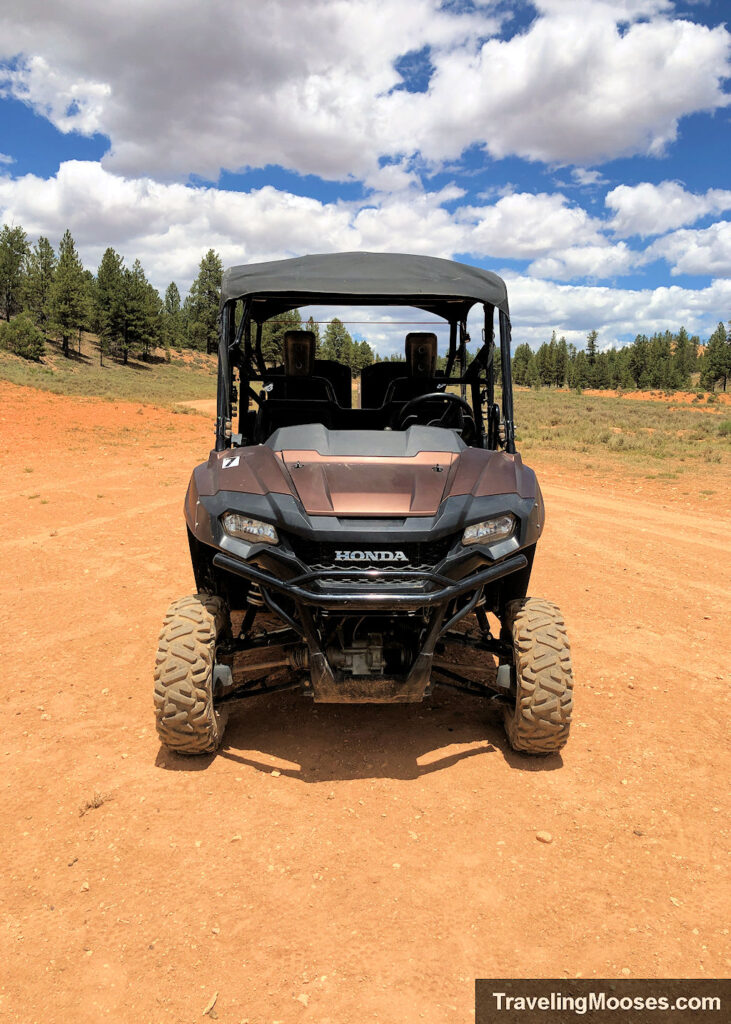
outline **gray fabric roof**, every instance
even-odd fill
[[[291,259],[231,267],[224,272],[222,286],[222,302],[254,296],[256,302],[255,319],[264,319],[285,309],[303,305],[347,301],[384,305],[412,305],[449,317],[462,306],[463,311],[476,302],[492,304],[508,314],[508,302],[505,282],[494,273],[450,260],[426,256],[384,253],[353,252],[311,255]]]

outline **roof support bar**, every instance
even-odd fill
[[[232,374],[231,349],[235,342],[235,333],[234,302],[227,302],[222,308],[219,320],[219,347],[218,370],[216,435],[215,451],[222,451],[229,447],[231,431],[231,400],[233,383]]]
[[[455,361],[457,352],[457,320],[451,320],[450,323],[449,349],[445,376],[450,377],[453,371]]]
[[[514,433],[513,406],[511,362],[511,326],[509,318],[501,309],[499,315],[501,351],[502,386],[502,406],[505,435],[505,450],[513,455],[516,451]]]
[[[460,377],[464,377],[466,368],[466,362],[467,344],[469,337],[466,327],[466,320],[461,320],[459,326],[459,371]],[[460,393],[463,400],[466,400],[466,386],[461,384],[460,389]]]
[[[492,407],[494,400],[494,306],[485,303],[484,308],[484,343],[487,347],[488,356],[486,361],[487,373],[487,399],[488,407]]]
[[[255,346],[255,356],[257,368],[262,375],[266,369],[262,351],[262,341],[263,323],[259,320],[257,323]]]

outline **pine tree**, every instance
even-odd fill
[[[635,385],[635,381],[633,377],[630,363],[633,346],[629,345],[617,351],[615,362],[613,378],[612,383],[614,387],[625,389],[632,389]]]
[[[554,377],[554,361],[556,345],[555,336],[555,331],[550,343],[543,343],[539,348],[535,357],[535,366],[537,378],[536,382],[540,387],[549,386],[553,383]]]
[[[337,318],[333,318],[327,326],[322,347],[322,358],[334,360],[352,368],[353,362],[353,342],[351,336],[342,322]]]
[[[287,331],[302,329],[301,315],[298,309],[294,309],[285,312],[264,323],[262,334],[262,352],[265,362],[271,366],[283,364],[283,346],[284,336]]]
[[[648,372],[650,353],[650,348],[649,339],[644,335],[637,335],[630,349],[629,361],[629,367],[635,387],[642,389],[648,386],[646,382],[648,378]]]
[[[563,335],[557,343],[554,360],[554,383],[556,387],[561,388],[565,386],[567,379],[569,358],[567,342]]]
[[[162,323],[162,317],[164,305],[159,293],[151,283],[147,282],[146,295],[147,336],[143,349],[143,358],[148,359],[150,355],[150,350],[158,345],[161,341]]]
[[[320,359],[321,355],[322,341],[320,331],[320,325],[315,321],[311,314],[305,325],[305,329],[312,332],[315,338],[315,347],[316,357]]]
[[[587,334],[586,351],[586,358],[588,366],[588,376],[585,386],[593,388],[598,386],[596,378],[596,365],[598,349],[597,343],[598,337],[598,332],[594,329]]]
[[[691,374],[695,368],[697,357],[697,341],[689,336],[683,325],[675,339],[672,357],[672,370],[673,386],[677,388],[687,387],[690,383]]]
[[[23,283],[23,306],[31,315],[36,326],[45,331],[50,321],[51,309],[51,292],[57,264],[55,253],[48,239],[44,236],[40,236],[36,244],[29,253],[26,264],[26,271]]]
[[[183,333],[183,319],[180,295],[177,285],[174,281],[168,285],[165,294],[161,316],[161,339],[169,358],[169,351],[171,347],[180,348],[182,343]]]
[[[194,339],[191,333],[192,322],[192,299],[189,293],[183,301],[181,311],[181,319],[182,331],[181,346],[189,348],[195,348]]]
[[[611,379],[608,352],[601,352],[596,354],[596,359],[594,364],[592,378],[592,387],[599,389],[607,389],[610,385]]]
[[[73,332],[82,330],[88,315],[86,304],[86,289],[83,268],[72,237],[67,228],[60,242],[57,268],[51,291],[50,301],[52,326],[61,336],[64,356],[69,356],[69,340]]]
[[[126,318],[125,303],[125,280],[123,259],[113,248],[109,247],[105,250],[98,270],[95,300],[95,326],[100,339],[100,363],[103,363],[103,355],[114,348],[121,347],[124,334]]]
[[[669,389],[673,387],[672,357],[672,336],[670,330],[661,333],[657,333],[652,336],[649,343],[648,371],[650,387],[657,389]]]
[[[29,251],[26,233],[20,226],[14,227],[3,225],[0,235],[0,310],[7,322],[21,307],[22,295],[26,261]]]
[[[353,340],[352,351],[352,364],[351,369],[354,376],[359,375],[365,367],[371,365],[374,360],[374,354],[372,348],[365,339]]]
[[[721,382],[723,391],[726,391],[728,378],[731,374],[731,329],[728,333],[723,323],[719,322],[718,326],[709,339],[702,359],[701,370],[701,383],[704,388],[714,390],[717,383]]]
[[[221,258],[212,248],[200,260],[198,275],[193,283],[190,293],[190,314],[189,335],[193,347],[205,350],[209,353],[216,352],[218,344],[218,323],[222,276],[223,271]]]
[[[516,347],[512,361],[512,374],[514,383],[519,386],[528,386],[531,381],[531,375],[530,371],[534,360],[534,356],[529,344],[523,343]]]
[[[40,361],[45,351],[44,336],[34,322],[32,314],[28,311],[23,311],[13,318],[12,322],[0,324],[0,348],[5,348],[17,355],[27,360]]]
[[[591,379],[594,367],[589,364],[587,354],[584,350],[579,350],[574,361],[572,386],[577,389],[583,389],[591,386]]]
[[[140,261],[136,259],[131,270],[124,269],[125,318],[124,332],[122,340],[123,360],[126,365],[130,351],[139,350],[144,361],[149,359],[150,348],[156,343],[158,335],[158,319],[162,304],[157,292],[147,280]]]
[[[84,314],[83,321],[79,328],[79,354],[81,354],[82,328],[88,331],[94,330],[94,324],[96,304],[96,278],[92,271],[88,269],[84,269],[82,273],[84,299],[83,297]]]

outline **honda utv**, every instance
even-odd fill
[[[185,754],[211,753],[219,746],[230,705],[245,698],[293,687],[315,702],[420,702],[441,685],[483,697],[502,706],[508,739],[513,749],[531,754],[556,753],[567,741],[572,707],[572,668],[564,620],[555,603],[527,595],[535,549],[544,525],[544,506],[537,479],[515,450],[508,299],[504,282],[493,273],[448,260],[413,255],[346,253],[313,256],[229,268],[222,282],[215,450],[193,472],[184,504],[196,592],[173,603],[163,624],[157,656],[154,695],[158,735],[167,748]],[[439,371],[436,333],[406,333],[403,360],[373,363],[362,370],[357,404],[349,366],[318,357],[314,333],[297,329],[284,334],[281,364],[268,365],[261,349],[265,323],[304,306],[368,306],[415,308],[440,323],[449,347]],[[485,315],[480,349],[468,359],[467,315],[479,303]]]

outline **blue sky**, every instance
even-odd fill
[[[107,244],[142,264],[160,290],[172,279],[186,292],[204,250],[215,247],[228,265],[317,251],[378,250],[417,252],[453,258],[495,270],[508,280],[516,340],[538,345],[555,329],[579,345],[594,326],[603,345],[622,343],[638,333],[686,326],[703,337],[731,314],[731,199],[728,86],[731,39],[720,0],[539,0],[535,3],[482,0],[315,0],[307,5],[158,0],[154,3],[30,0],[0,15],[0,217],[56,244],[68,226],[87,266],[94,271]],[[381,352],[400,345],[395,330],[362,329]]]

